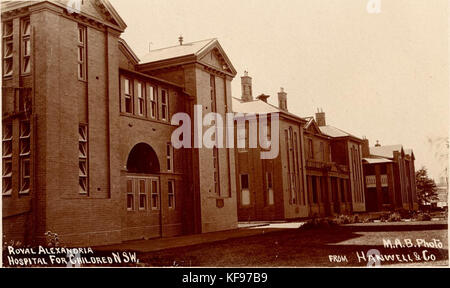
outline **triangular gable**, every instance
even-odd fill
[[[80,13],[88,17],[98,21],[104,22],[117,27],[123,32],[126,28],[126,24],[108,0],[81,0],[77,2],[72,0],[55,0],[49,2],[55,2],[68,8],[69,6],[69,12],[76,13]]]
[[[311,133],[313,134],[317,134],[321,135],[323,134],[318,126],[316,121],[315,121],[313,117],[307,124],[305,127],[306,131]]]
[[[233,75],[234,77],[237,73],[237,72],[226,54],[221,46],[217,40],[211,42],[208,46],[204,47],[199,51],[197,51],[197,58],[199,62],[215,68],[219,70]]]

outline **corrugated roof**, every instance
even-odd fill
[[[216,38],[211,38],[213,39],[208,39],[174,46],[160,49],[156,49],[151,51],[141,58],[141,64],[146,63],[153,62],[175,58],[191,55],[196,55],[200,54],[203,50],[209,46],[217,40]]]
[[[251,101],[243,101],[240,99],[232,97],[232,108],[233,112],[238,113],[251,113],[260,114],[277,113],[284,114],[297,119],[301,121],[305,121],[306,120],[292,113],[283,110],[276,106],[258,99]]]
[[[322,133],[331,137],[337,138],[338,137],[352,137],[360,139],[359,138],[359,137],[353,135],[347,132],[333,126],[327,125],[325,126],[321,126],[319,127]]]
[[[365,161],[369,164],[388,163],[392,162],[394,162],[390,160],[385,158],[363,158],[363,161]]]
[[[269,104],[263,101],[259,100],[249,101],[245,102],[233,97],[232,100],[232,104],[233,112],[238,113],[258,113],[262,114],[271,113],[281,112],[281,110],[275,106]]]
[[[393,155],[394,151],[398,151],[399,153],[402,149],[402,145],[400,144],[396,144],[398,145],[392,145],[376,147],[370,147],[370,154],[373,155],[374,155],[387,158],[391,158],[395,157]]]

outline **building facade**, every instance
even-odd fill
[[[49,1],[6,1],[2,2],[3,56],[2,113],[3,135],[3,231],[8,239],[31,243],[43,241],[46,230],[56,233],[65,245],[101,245],[129,240],[234,229],[237,225],[234,153],[224,149],[173,148],[171,142],[172,132],[178,127],[170,122],[175,113],[185,113],[193,118],[193,104],[202,104],[204,110],[224,113],[231,109],[231,92],[230,83],[236,73],[224,51],[216,39],[186,44],[151,52],[140,60],[120,36],[127,26],[107,0],[82,1],[79,11],[70,10],[66,0]]]
[[[233,109],[237,120],[245,121],[245,135],[240,135],[236,132],[236,148],[237,208],[239,221],[252,221],[263,220],[267,221],[302,218],[308,217],[309,213],[308,209],[305,182],[305,175],[302,137],[305,120],[287,111],[287,94],[282,88],[278,95],[281,106],[275,106],[267,103],[268,95],[261,95],[253,99],[251,81],[251,77],[247,73],[241,78],[242,90],[242,98],[233,98]],[[253,134],[249,131],[252,126],[249,120],[253,115],[258,124],[263,116],[268,118],[268,138],[271,143],[271,149],[278,144],[277,155],[272,159],[261,159],[261,152],[267,151],[267,147],[261,147],[260,142],[252,148],[249,138]],[[271,131],[273,123],[272,116],[267,115],[278,115],[278,129]],[[255,126],[253,139],[260,139],[261,130]],[[241,137],[244,141],[245,147],[239,149],[237,142]],[[274,131],[277,133],[278,143],[273,141],[275,137]]]
[[[418,202],[416,193],[414,157],[414,152],[410,149],[404,149],[402,145],[381,146],[378,142],[374,147],[369,147],[369,141],[365,138],[363,152],[363,163],[365,186],[366,208],[368,212],[391,211],[399,209],[410,210],[418,210]]]

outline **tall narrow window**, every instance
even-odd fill
[[[30,138],[31,134],[30,123],[29,121],[22,121],[20,124],[20,155],[19,165],[20,177],[20,193],[28,193],[30,189],[30,155],[31,151],[30,146]]]
[[[8,21],[3,23],[3,31],[2,35],[3,45],[3,75],[4,77],[11,76],[13,72],[13,25],[12,21]]]
[[[27,18],[23,20],[22,21],[21,33],[22,41],[21,51],[22,55],[22,64],[21,62],[22,69],[22,73],[25,74],[30,73],[31,69],[31,38],[30,40],[31,33],[31,29],[30,20],[31,19]]]
[[[142,84],[144,83],[138,82],[137,87],[138,85],[137,91],[138,95],[138,113],[140,116],[144,116],[145,114],[145,85]]]
[[[168,171],[173,171],[173,148],[171,144],[172,143],[167,143],[166,148],[167,152],[166,150],[167,170]]]
[[[131,80],[127,78],[125,78],[124,81],[124,92],[125,108],[125,112],[128,113],[133,113],[133,85]]]
[[[80,124],[79,127],[79,194],[88,194],[88,127],[84,124]]]
[[[161,90],[161,119],[165,121],[168,121],[168,94],[167,90]]]
[[[129,211],[133,211],[135,206],[134,201],[134,181],[131,179],[127,179],[127,210]]]
[[[274,197],[273,186],[272,173],[270,172],[266,172],[266,179],[267,197],[267,205],[273,205],[274,203]]]
[[[249,179],[248,174],[243,174],[240,176],[241,192],[241,204],[242,206],[246,206],[250,205],[250,198],[249,183]]]
[[[86,27],[79,25],[78,28],[78,44],[77,48],[78,58],[78,76],[79,80],[86,80],[86,37]]]
[[[216,194],[220,196],[220,185],[219,162],[219,156],[218,149],[219,148],[215,147],[213,149],[213,165],[214,171],[213,169],[214,185],[214,189]]]
[[[12,140],[13,138],[12,123],[3,123],[2,144],[2,191],[3,195],[11,195],[12,191]]]
[[[216,92],[215,77],[214,75],[210,75],[210,87],[211,105],[211,110],[214,114],[217,110],[216,101]]]
[[[150,104],[150,117],[154,119],[158,118],[157,117],[157,100],[156,89],[152,86],[149,85],[149,98],[151,103]]]
[[[313,139],[312,141],[312,139],[308,139],[308,155],[309,159],[314,159]]]
[[[146,184],[146,180],[144,179],[140,179],[139,182],[139,210],[146,210],[147,208],[147,199]]]
[[[158,182],[155,180],[151,180],[151,200],[152,210],[158,210],[159,208],[159,195]]]
[[[321,155],[320,160],[324,161],[326,160],[325,157],[326,152],[325,151],[325,147],[323,142],[321,142],[319,143],[320,147],[320,153]]]
[[[175,184],[174,180],[169,180],[168,183],[168,207],[174,209],[175,207]]]

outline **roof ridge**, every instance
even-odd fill
[[[214,40],[217,40],[217,38],[208,38],[210,39],[205,39],[191,42],[180,45],[179,44],[177,45],[169,46],[156,49],[151,50],[147,53],[144,55],[147,55],[153,52],[158,51],[164,50],[167,49],[179,47],[186,46],[197,43],[201,42],[208,41],[208,43],[200,49],[199,50],[199,51],[203,49],[210,43]]]

